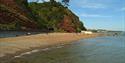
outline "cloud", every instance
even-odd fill
[[[106,8],[106,6],[102,4],[92,3],[86,3],[81,5],[84,5],[80,7],[85,8],[96,8],[94,9],[102,8]]]
[[[107,8],[107,5],[101,2],[93,1],[95,2],[93,2],[89,0],[81,0],[79,1],[75,1],[74,4],[79,7],[84,8],[89,8],[96,9],[103,8]],[[81,1],[81,2],[80,3],[80,1]]]
[[[88,14],[84,13],[79,16],[88,17],[112,17],[110,16],[103,15],[95,14]]]
[[[123,7],[122,9],[121,7],[121,11],[125,11],[125,7]]]

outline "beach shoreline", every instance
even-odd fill
[[[62,45],[67,44],[69,44],[73,42],[81,39],[92,38],[104,36],[108,36],[106,34],[98,33],[89,34],[77,33],[51,33],[45,34],[41,33],[43,34],[30,35],[26,36],[12,37],[4,38],[0,38],[0,45],[1,43],[0,48],[0,59],[2,59],[2,60],[6,58],[7,60],[7,58],[9,59],[11,57],[18,57],[18,56],[22,54],[22,56],[23,56],[22,52],[23,53],[31,51],[38,49],[43,49],[48,48],[54,46],[64,44]]]

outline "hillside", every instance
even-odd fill
[[[86,30],[86,29],[81,21],[80,21],[78,16],[77,16],[66,7],[64,7],[61,3],[55,2],[51,3],[53,2],[49,2],[39,3],[33,2],[28,4],[27,0],[1,0],[0,5],[0,30],[41,30],[45,32],[80,32],[82,30]]]
[[[39,24],[40,22],[39,27],[42,29],[51,29],[51,31],[59,31],[74,32],[78,32],[82,30],[86,30],[86,29],[83,25],[81,21],[80,21],[78,16],[77,16],[66,7],[64,7],[61,3],[57,2],[52,2],[54,3],[50,2],[38,3],[33,2],[29,4],[29,6],[32,10],[32,12],[36,17]]]
[[[34,22],[31,16],[33,15],[30,13],[30,11],[27,6],[28,5],[27,0],[0,0],[0,30],[32,30],[37,28],[37,23],[36,25],[35,20]]]

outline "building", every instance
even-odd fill
[[[81,31],[81,33],[88,34],[93,34],[93,32],[89,31]]]

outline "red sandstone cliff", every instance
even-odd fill
[[[29,15],[30,13],[29,12],[31,11],[28,10],[27,3],[28,5],[27,0],[0,0],[0,9],[1,7],[0,12],[0,22],[1,26],[0,27],[3,28],[7,28],[7,26],[4,26],[11,23],[17,24],[22,26],[19,28],[24,29],[28,29],[26,30],[32,29],[36,29],[37,28],[36,24],[31,18]],[[16,25],[15,26],[16,28]]]

